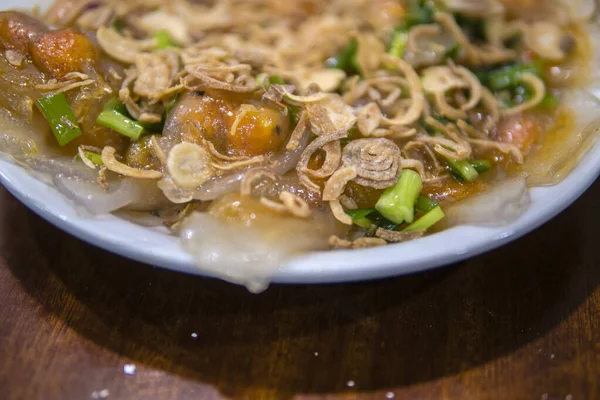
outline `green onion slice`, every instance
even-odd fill
[[[435,202],[424,196],[419,196],[415,205],[416,210],[417,210],[423,213],[426,213],[430,211],[439,206],[440,205],[436,202]]]
[[[300,113],[302,112],[302,108],[298,107],[297,107],[292,106],[288,107],[288,113],[289,121],[292,127],[295,127],[298,123],[300,119]]]
[[[341,69],[352,75],[360,74],[360,70],[356,61],[356,57],[358,49],[358,43],[356,39],[352,39],[348,44],[339,54],[326,60],[325,65],[328,68],[334,68]]]
[[[408,232],[413,231],[423,231],[427,230],[443,219],[445,215],[441,207],[437,206],[413,223],[407,227],[403,230]]]
[[[39,108],[48,122],[60,146],[64,146],[75,139],[82,135],[82,131],[64,94],[65,93],[58,93],[53,95],[41,98],[37,100]]]
[[[414,207],[423,185],[420,175],[417,172],[407,169],[402,172],[400,179],[396,185],[385,190],[379,199],[375,207],[378,212],[384,217],[395,224],[400,224],[404,222],[411,223],[414,219]]]
[[[126,106],[117,97],[111,99],[106,103],[105,104],[103,108],[105,110],[114,110],[122,114],[126,114],[127,112]]]
[[[176,92],[173,96],[173,97],[166,106],[163,118],[165,121],[168,115],[173,109],[177,103],[178,100],[181,94],[181,92]]]
[[[390,55],[399,58],[403,56],[406,46],[408,42],[408,32],[405,30],[396,30],[393,34],[389,52]]]
[[[538,63],[530,63],[526,64],[520,63],[515,63],[486,72],[480,73],[480,79],[493,91],[497,91],[514,88],[521,84],[523,74],[530,73],[542,78],[543,73],[541,65]]]
[[[268,81],[271,85],[272,84],[284,85],[285,83],[284,79],[281,76],[277,75],[270,75]]]
[[[89,151],[85,151],[83,152],[85,156],[85,157],[93,163],[99,166],[103,166],[103,162],[100,154]],[[78,153],[74,158],[75,161],[81,161],[81,157]]]
[[[469,182],[473,182],[477,179],[479,175],[478,171],[474,168],[468,160],[456,160],[446,157],[444,157],[452,170],[455,173],[463,179]]]
[[[176,46],[176,44],[168,30],[160,30],[154,33],[154,37],[156,41],[156,48],[161,50]]]
[[[474,160],[476,161],[471,161],[471,166],[479,173],[483,173],[487,171],[492,168],[492,164],[490,161],[486,160]]]
[[[368,209],[345,210],[346,212],[352,219],[353,223],[362,228],[366,229],[370,228],[373,223],[368,217],[371,214],[375,212],[375,209],[370,208]]]
[[[105,110],[101,112],[96,121],[100,125],[109,128],[122,135],[126,136],[135,141],[137,141],[145,131],[144,127],[140,123],[129,118],[115,110]]]

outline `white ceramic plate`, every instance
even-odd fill
[[[372,249],[315,253],[297,258],[282,266],[274,278],[274,282],[299,283],[317,283],[351,281],[401,275],[452,263],[471,257],[500,246],[518,238],[546,222],[566,208],[588,188],[600,174],[600,141],[587,154],[576,169],[561,184],[551,187],[535,188],[531,190],[532,204],[528,211],[512,224],[499,228],[461,226],[411,242]],[[0,158],[0,182],[23,203],[39,215],[61,229],[87,242],[123,256],[160,267],[193,274],[204,274],[189,255],[180,248],[177,238],[169,235],[166,230],[140,226],[112,215],[92,218],[78,215],[72,204],[55,189],[34,178],[21,168]],[[2,8],[23,7],[47,3],[47,1],[15,1],[9,0],[2,3]]]
[[[297,258],[282,267],[274,278],[274,282],[301,283],[317,283],[351,281],[400,275],[423,270],[452,263],[471,257],[500,246],[518,238],[546,222],[562,211],[583,193],[600,174],[600,142],[597,142],[575,170],[561,183],[555,186],[531,189],[532,205],[515,223],[499,228],[460,226],[411,242],[372,249],[315,253]],[[39,215],[61,229],[87,242],[123,256],[153,265],[187,273],[204,274],[189,255],[180,248],[177,238],[169,235],[165,229],[143,227],[115,216],[87,217],[78,214],[72,204],[55,189],[36,179],[21,168],[4,159],[0,159],[0,182],[23,203]]]

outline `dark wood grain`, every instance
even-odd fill
[[[0,399],[90,399],[102,389],[109,389],[109,399],[387,399],[571,399],[600,399],[600,242],[598,236],[600,185],[598,181],[575,205],[537,231],[512,244],[459,265],[406,277],[358,284],[319,286],[275,286],[259,296],[247,293],[244,289],[216,281],[157,269],[123,259],[67,236],[29,211],[0,188]],[[136,364],[135,376],[123,374],[124,364]]]

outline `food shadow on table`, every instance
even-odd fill
[[[245,289],[219,281],[152,268],[97,249],[63,233],[19,205],[9,214],[0,248],[13,248],[8,257],[9,267],[30,295],[74,330],[103,347],[126,356],[139,364],[218,387],[224,394],[233,396],[250,388],[260,387],[288,393],[340,393],[350,390],[346,383],[351,379],[360,391],[379,391],[443,378],[472,368],[511,353],[541,337],[568,317],[592,292],[600,280],[600,253],[594,250],[593,225],[585,222],[600,192],[599,182],[574,205],[541,229],[505,247],[454,266],[399,278],[343,285],[301,286],[276,285],[259,295],[249,294]],[[14,201],[4,190],[5,203]]]

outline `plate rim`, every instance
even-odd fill
[[[497,248],[523,236],[549,221],[569,206],[589,188],[600,175],[600,141],[596,141],[576,167],[563,181],[556,185],[529,189],[532,201],[528,210],[513,223],[500,227],[489,227],[462,225],[410,242],[369,249],[316,252],[298,257],[283,265],[272,277],[271,282],[304,284],[347,282],[382,278],[407,274],[440,267],[474,257]],[[195,265],[193,258],[180,247],[177,238],[155,229],[144,227],[113,215],[94,217],[79,215],[73,203],[48,184],[36,178],[21,167],[0,157],[0,183],[16,198],[35,213],[58,228],[81,240],[105,250],[136,261],[171,270],[198,275],[227,279],[205,271]],[[123,242],[113,235],[99,234],[103,228],[116,222],[138,233],[142,230],[149,234],[168,238],[168,245],[148,248],[134,246],[149,242],[142,237],[135,241]],[[58,197],[71,213],[47,206],[41,200],[40,191]],[[457,245],[457,238],[467,238],[467,245]],[[422,250],[431,247],[436,249],[424,254]],[[33,192],[21,189],[33,186]],[[436,248],[443,243],[443,249]]]

